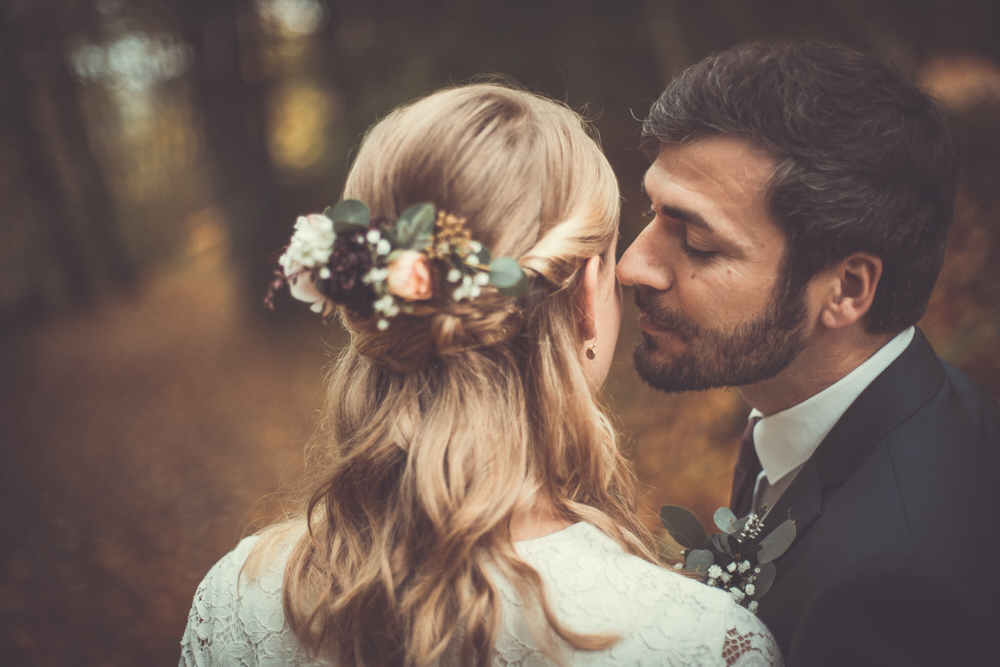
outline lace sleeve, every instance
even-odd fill
[[[741,607],[736,607],[730,615],[727,632],[723,645],[723,659],[727,667],[748,667],[769,666],[782,667],[784,663],[779,649],[772,636],[760,620]]]
[[[281,600],[282,567],[276,565],[271,567],[257,579],[251,581],[240,572],[256,538],[246,538],[210,570],[196,591],[181,645],[180,667],[260,667],[271,666],[294,667],[317,664],[310,660],[285,622]]]

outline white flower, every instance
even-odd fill
[[[453,268],[448,271],[447,277],[447,281],[453,283],[458,282],[461,278],[461,272],[457,269]]]
[[[390,310],[395,303],[394,296],[387,294],[374,302],[373,307],[376,311],[382,312],[388,314],[387,311]]]
[[[466,259],[466,263],[472,265],[479,265],[479,257],[475,254],[470,254]]]
[[[728,564],[726,569],[731,573],[736,571],[737,566],[735,562],[732,562]]]
[[[474,253],[479,253],[483,248],[482,244],[477,241],[473,240],[469,242],[469,246]]]
[[[391,245],[389,241],[385,239],[382,239],[377,242],[376,247],[376,253],[383,256],[388,255],[391,251]]]
[[[378,243],[381,238],[381,234],[379,230],[375,229],[372,229],[367,232],[366,238],[369,243],[374,245]]]
[[[389,324],[386,319],[379,319],[377,323],[377,329],[380,331],[384,331],[388,328]]]
[[[311,273],[301,268],[296,262],[293,266],[296,270],[290,274],[286,273],[289,290],[292,297],[300,301],[311,304],[310,308],[313,312],[321,313],[326,309],[327,299],[318,289]]]
[[[730,593],[733,598],[735,602],[740,603],[745,597],[745,593],[737,588],[730,589]]]
[[[755,613],[757,610],[758,606],[758,602],[755,600],[749,602],[747,608],[750,612]]]
[[[752,584],[748,583],[745,587],[745,593],[750,596],[754,595],[755,591],[755,586]]]
[[[335,239],[332,221],[322,215],[314,214],[307,216],[300,216],[295,223],[295,229],[288,248],[280,258],[279,262],[293,298],[310,304],[311,311],[323,313],[327,306],[327,298],[317,290],[314,279],[315,275],[310,269],[322,268],[318,271],[319,277],[324,279],[330,276],[329,269],[325,265],[331,255]]]
[[[484,286],[488,284],[490,280],[489,275],[484,272],[480,272],[475,275],[474,280],[475,284],[480,286]]]
[[[732,578],[730,574],[723,572],[721,576],[722,581],[728,583],[731,579]]]
[[[720,566],[716,564],[714,564],[709,567],[708,571],[708,575],[710,579],[714,579],[719,578],[722,574],[722,570]]]
[[[751,566],[748,560],[745,560],[739,564],[738,567],[740,574],[745,573],[749,570]]]
[[[387,268],[372,267],[362,280],[365,284],[379,283],[387,279],[389,272]]]
[[[679,562],[677,563],[675,563],[673,567],[678,570],[682,569],[683,565],[683,563]]]
[[[324,264],[329,260],[335,239],[332,221],[320,214],[312,214],[308,216],[300,216],[295,223],[295,230],[288,248],[279,261],[287,277],[302,267],[315,268]]]

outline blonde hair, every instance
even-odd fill
[[[493,576],[496,571],[516,585],[542,646],[558,660],[560,639],[575,648],[606,648],[614,636],[576,634],[560,624],[547,602],[540,576],[514,550],[510,532],[511,518],[545,501],[565,520],[591,522],[632,553],[653,561],[648,535],[636,517],[637,494],[631,469],[618,449],[614,431],[588,384],[580,356],[583,340],[574,297],[584,262],[608,251],[617,233],[620,199],[614,174],[581,118],[567,107],[539,96],[497,84],[477,84],[444,90],[392,112],[366,134],[346,183],[344,197],[365,200],[374,214],[393,220],[409,205],[426,201],[465,219],[473,237],[497,255],[516,257],[531,277],[528,293],[515,299],[489,292],[463,303],[437,296],[422,314],[399,315],[385,332],[372,320],[341,313],[352,340],[333,365],[318,447],[318,482],[302,518],[270,529],[254,553],[257,561],[278,544],[292,542],[284,579],[285,616],[305,646],[350,665],[429,665],[460,638],[462,664],[487,664],[500,627],[501,599]]]

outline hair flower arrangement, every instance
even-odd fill
[[[417,204],[406,209],[393,224],[371,216],[368,206],[360,200],[347,198],[322,213],[299,217],[290,243],[278,258],[280,269],[265,298],[265,304],[273,309],[273,293],[286,283],[293,298],[310,304],[313,311],[328,317],[338,304],[363,317],[378,315],[377,328],[388,329],[390,319],[400,312],[412,312],[416,302],[431,300],[440,288],[455,301],[477,298],[485,287],[491,287],[508,296],[518,296],[527,288],[527,276],[516,260],[509,257],[491,258],[488,250],[479,242],[472,240],[464,219],[437,209],[430,203]]]
[[[719,508],[714,515],[714,523],[723,532],[708,536],[697,517],[687,509],[677,506],[665,505],[660,508],[660,519],[670,536],[684,548],[682,562],[677,563],[676,568],[698,573],[703,583],[727,591],[737,603],[756,613],[759,599],[771,588],[776,571],[773,561],[787,550],[794,538],[796,531],[794,521],[788,518],[762,539],[763,519],[768,507],[763,505],[757,512],[739,520],[727,507]]]

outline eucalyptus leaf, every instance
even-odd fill
[[[517,261],[509,257],[498,257],[489,264],[489,273],[490,283],[499,289],[504,295],[515,296],[523,292],[527,285],[527,276]]]
[[[518,280],[513,286],[498,288],[498,291],[502,294],[509,297],[516,297],[522,295],[527,291],[529,283],[527,275],[522,272]]]
[[[422,250],[430,244],[433,237],[436,214],[434,205],[429,203],[422,203],[411,206],[404,211],[396,222],[396,233],[400,246],[407,249]]]
[[[713,555],[710,551],[699,549],[688,551],[684,564],[684,568],[688,570],[696,571],[700,573],[705,573],[708,569],[716,561]]]
[[[389,241],[392,248],[400,248],[401,245],[398,237],[393,228],[386,225],[380,225],[379,231],[380,231],[382,238]]]
[[[490,266],[491,262],[491,255],[488,249],[480,245],[480,250],[475,253],[475,254],[479,261],[478,264],[485,266]]]
[[[776,568],[773,563],[762,563],[758,566],[761,571],[759,574],[755,574],[755,578],[753,582],[755,589],[754,593],[750,598],[755,600],[761,598],[770,588],[774,580],[776,572]]]
[[[725,533],[729,534],[735,532],[734,527],[737,521],[736,516],[727,507],[720,507],[715,513],[713,518],[716,526]]]
[[[364,202],[354,199],[348,199],[338,202],[335,206],[326,208],[323,214],[334,223],[334,233],[339,233],[364,231],[368,229],[370,220],[370,210]]]
[[[728,547],[726,539],[727,535],[723,533],[714,533],[707,538],[706,543],[706,548],[714,549],[718,553],[728,553]]]
[[[742,531],[748,522],[750,518],[749,514],[748,516],[742,518],[737,521],[734,527],[733,533],[738,534]]]
[[[794,539],[796,532],[794,521],[787,519],[759,542],[761,549],[758,555],[759,562],[764,563],[770,562],[784,553],[791,544]]]
[[[705,542],[706,534],[703,527],[697,517],[690,511],[682,507],[670,505],[665,505],[660,508],[659,516],[667,531],[676,542],[687,549],[694,549],[700,546]]]

